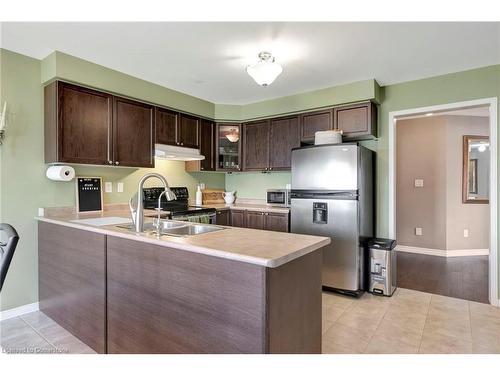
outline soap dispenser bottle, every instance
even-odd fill
[[[201,206],[202,204],[202,195],[201,186],[199,185],[197,185],[197,188],[195,196],[195,205],[197,206]]]

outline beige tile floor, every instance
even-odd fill
[[[96,352],[79,340],[40,311],[38,311],[18,317],[2,321],[0,325],[0,343],[3,353],[17,353],[40,354],[57,353],[66,354],[90,354]]]
[[[500,353],[500,308],[474,302],[399,288],[391,298],[381,297],[365,293],[359,300],[330,293],[323,293],[323,353],[375,353],[397,354],[490,353]]]
[[[367,353],[410,354],[423,353],[427,354],[450,353],[500,353],[500,309],[489,305],[399,288],[391,298],[374,296],[366,293],[359,299],[323,292],[323,353]],[[2,351],[7,352],[78,353],[94,353],[94,351],[73,336],[41,312],[36,312],[1,322],[0,331]]]

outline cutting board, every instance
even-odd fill
[[[224,189],[205,189],[203,190],[202,191],[202,200],[204,205],[211,204],[224,204],[225,202],[223,196]]]

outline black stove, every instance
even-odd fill
[[[215,215],[215,208],[208,208],[189,205],[189,195],[187,187],[172,187],[171,189],[176,196],[176,200],[168,201],[166,200],[165,196],[162,196],[161,203],[161,210],[167,212],[171,219],[180,219],[192,216],[211,215]],[[144,201],[143,199],[144,208],[149,209],[154,209],[158,208],[158,198],[165,189],[162,187],[143,188]]]

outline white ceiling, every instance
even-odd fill
[[[372,78],[384,85],[496,64],[500,64],[500,23],[251,23],[245,22],[231,23],[61,23],[2,23],[0,46],[41,60],[55,49],[179,91],[217,103],[244,104]],[[260,87],[246,74],[245,67],[256,60],[260,50],[269,50],[284,67],[284,73],[269,87]]]

